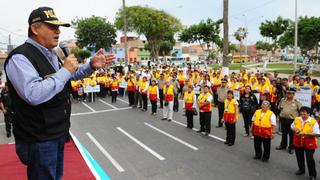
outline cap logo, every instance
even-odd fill
[[[43,12],[46,14],[47,18],[57,18],[53,11],[54,10],[47,10]]]

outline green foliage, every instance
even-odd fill
[[[239,49],[237,47],[236,44],[234,44],[230,43],[229,46],[229,50],[232,54],[233,53]]]
[[[112,45],[116,43],[115,39],[116,37],[116,29],[111,23],[107,22],[105,18],[94,16],[90,16],[92,17],[86,18],[76,19],[72,21],[72,23],[75,27],[76,30],[75,33],[77,40],[77,45],[81,48],[88,46],[96,46],[96,50],[99,50],[101,48],[109,49],[113,46]]]
[[[266,42],[261,41],[257,41],[256,43],[256,47],[257,49],[262,50],[271,51],[273,46],[270,44]]]
[[[247,30],[243,27],[239,27],[235,33],[234,34],[234,35],[236,39],[236,40],[241,41],[241,38],[244,39],[246,38],[248,34]]]
[[[74,54],[77,59],[82,60],[86,59],[87,58],[91,57],[91,55],[90,51],[81,49],[73,49],[71,52]]]
[[[135,6],[126,7],[125,12],[122,8],[117,12],[115,21],[115,25],[118,29],[123,31],[124,27],[124,16],[126,13],[127,21],[127,27],[129,32],[134,32],[140,35],[144,35],[148,42],[147,48],[151,51],[151,57],[156,58],[158,57],[161,45],[163,42],[167,47],[168,39],[173,39],[174,34],[180,30],[182,26],[179,20],[163,11],[158,10],[147,7]]]
[[[196,24],[189,26],[191,27],[186,28],[181,32],[179,36],[179,40],[188,43],[193,43],[197,42],[201,44],[203,43],[210,44],[210,43],[219,45],[223,44],[220,35],[220,30],[221,32],[220,25],[222,24],[222,20],[214,21],[209,18],[205,21],[202,20],[199,24]]]

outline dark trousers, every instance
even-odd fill
[[[6,132],[7,134],[11,134],[12,124],[12,111],[11,113],[8,109],[7,111],[8,112],[4,114],[4,119],[6,128]]]
[[[316,172],[315,161],[313,156],[315,151],[316,150],[310,150],[302,148],[295,148],[296,155],[298,166],[300,171],[305,172],[305,158],[306,156],[306,160],[309,173],[309,176],[316,177],[317,173]]]
[[[157,101],[154,101],[150,100],[152,108],[152,113],[156,113],[157,111]]]
[[[219,105],[218,104],[218,96],[216,92],[213,92],[213,101],[215,106]]]
[[[112,101],[112,102],[116,102],[117,101],[117,97],[118,93],[117,91],[111,91]]]
[[[187,128],[193,128],[193,111],[187,110],[186,110],[187,124]]]
[[[16,152],[21,162],[27,166],[27,175],[29,180],[49,180],[47,179],[61,180],[63,175],[64,157],[64,153],[65,135],[52,140],[42,142],[32,143],[20,143],[16,144]]]
[[[252,123],[252,119],[253,115],[251,111],[248,112],[244,111],[242,112],[244,123],[244,125],[246,133],[247,134],[249,135],[250,133],[250,128]]]
[[[229,143],[233,144],[235,143],[236,135],[236,125],[235,123],[229,124],[231,123],[225,123],[226,127],[226,141]]]
[[[284,148],[287,148],[288,142],[288,135],[289,137],[289,144],[288,148],[291,149],[293,148],[292,143],[293,145],[293,131],[291,129],[291,124],[293,123],[293,119],[288,119],[280,118],[281,124],[282,137],[280,146]]]
[[[182,96],[183,94],[182,95],[183,91],[184,84],[180,84],[180,87],[179,92]]]
[[[100,97],[105,98],[106,96],[106,88],[102,85],[100,85],[100,91],[98,95]]]
[[[136,92],[132,91],[128,91],[128,96],[129,104],[130,106],[134,105],[135,100],[134,93]]]
[[[163,93],[163,89],[159,89],[159,94],[160,104],[160,108],[163,108],[163,100],[164,98]]]
[[[125,91],[124,90],[126,89],[122,88],[119,88],[119,96],[124,96]]]
[[[139,102],[139,108],[142,108],[142,98],[140,92],[136,91],[135,92],[135,103],[134,104],[137,108]]]
[[[148,99],[147,94],[141,94],[143,102],[143,109],[147,110],[148,103]]]
[[[221,121],[223,117],[224,111],[224,103],[220,102],[218,102],[218,115],[219,117],[218,122],[218,126],[221,127],[223,126],[223,123]]]
[[[200,129],[203,133],[204,132],[210,133],[211,129],[211,112],[200,112],[199,115],[200,113],[199,119],[200,117]]]
[[[175,96],[174,99],[173,111],[178,112],[179,108],[179,103],[178,96]]]
[[[268,159],[270,158],[271,139],[272,138],[263,138],[259,136],[254,136],[254,142],[255,156],[259,158]],[[262,155],[262,144],[264,151]]]

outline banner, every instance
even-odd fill
[[[119,88],[127,88],[128,84],[127,82],[122,82],[119,84]]]
[[[236,90],[233,91],[234,95],[234,98],[239,101],[240,99],[240,91]]]
[[[300,89],[302,90],[296,91],[294,98],[302,104],[302,106],[306,106],[311,108],[312,93],[311,89]]]
[[[95,85],[97,86],[86,86],[84,89],[84,93],[101,92],[100,91],[100,85]]]

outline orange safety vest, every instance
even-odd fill
[[[157,101],[157,86],[156,85],[154,86],[149,86],[148,91],[149,89],[149,99],[152,101]]]
[[[227,123],[232,124],[236,123],[236,119],[235,116],[236,114],[234,106],[237,102],[237,100],[233,98],[230,102],[227,98],[224,102],[225,111],[224,114],[224,121]]]
[[[193,111],[194,98],[193,100],[193,98],[195,94],[193,90],[190,94],[187,90],[184,95],[184,99],[185,107],[186,110]]]
[[[180,85],[184,85],[185,83],[185,79],[183,75],[178,75],[178,80]]]
[[[128,83],[127,90],[128,91],[135,91],[136,89],[136,80],[134,79],[132,80],[130,79],[126,82]]]
[[[167,85],[164,85],[163,91],[164,93],[164,100],[167,101],[173,101],[174,97],[174,92],[173,87],[174,89],[173,85],[169,85],[168,89],[167,90]]]
[[[199,104],[203,104],[206,100],[210,94],[209,92],[206,94],[201,93],[198,98],[198,100]],[[201,111],[206,112],[211,112],[212,110],[211,102],[205,106],[202,106],[200,109]]]
[[[253,134],[254,136],[258,136],[264,138],[270,138],[272,135],[272,130],[271,117],[273,114],[274,113],[270,110],[267,110],[261,118],[262,110],[260,109],[256,111],[254,117],[255,117],[253,125]]]
[[[316,149],[317,147],[317,138],[313,136],[302,136],[295,133],[294,132],[293,141],[293,145],[296,147],[308,149]],[[310,117],[311,118],[310,122],[305,122],[303,126],[300,118],[302,117],[296,117],[294,121],[294,127],[295,129],[299,129],[302,132],[307,133],[311,133],[313,132],[313,128],[316,123],[318,123],[315,119]]]
[[[118,88],[119,84],[117,80],[113,80],[111,84],[111,89],[114,90],[118,90]]]

